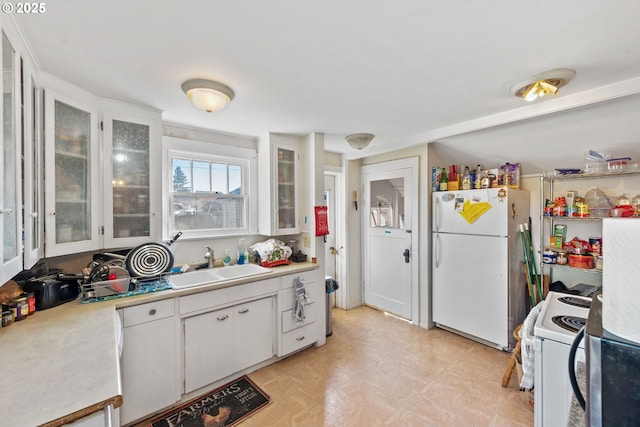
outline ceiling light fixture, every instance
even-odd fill
[[[232,89],[221,83],[204,79],[192,79],[182,83],[182,89],[196,107],[207,112],[212,112],[221,110],[232,101],[235,95]]]
[[[348,135],[345,138],[346,140],[352,148],[360,150],[367,147],[374,137],[374,135],[369,133],[358,133],[354,134]]]
[[[548,95],[554,95],[558,93],[558,89],[566,85],[575,76],[576,72],[570,69],[556,69],[535,75],[512,86],[511,93],[516,96],[520,97],[529,102],[541,97]]]

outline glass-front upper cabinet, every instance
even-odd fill
[[[43,181],[43,167],[42,124],[43,126],[42,92],[32,77],[28,67],[24,67],[22,75],[22,84],[24,97],[22,110],[25,119],[23,129],[23,161],[24,169],[23,173],[24,187],[23,195],[24,203],[24,231],[23,235],[24,245],[24,268],[28,269],[37,263],[44,256],[43,207],[43,193],[42,189]]]
[[[297,150],[281,147],[276,147],[277,155],[276,167],[277,171],[278,209],[277,223],[280,230],[289,230],[297,228],[298,224],[297,213],[297,184],[296,180],[297,172]]]
[[[2,190],[2,197],[0,201],[0,222],[3,243],[1,251],[2,261],[2,268],[0,274],[0,285],[7,281],[22,269],[20,230],[22,226],[21,219],[21,195],[20,191],[21,179],[21,165],[19,159],[19,132],[18,119],[20,115],[20,93],[18,83],[19,68],[20,60],[4,32],[2,38],[2,110],[2,149],[0,153],[0,160],[3,166],[0,182]]]
[[[158,238],[158,217],[157,213],[159,185],[153,183],[152,175],[154,171],[158,171],[159,160],[155,154],[160,154],[160,121],[151,119],[108,113],[104,113],[105,179],[105,247],[130,246]]]
[[[48,177],[45,181],[45,198],[46,256],[52,256],[98,249],[101,229],[100,202],[99,160],[97,109],[93,106],[67,97],[48,89],[45,93],[45,168]]]
[[[259,203],[260,207],[259,224],[259,234],[270,235],[276,236],[281,235],[297,234],[300,230],[300,212],[298,166],[299,162],[299,152],[298,147],[300,140],[297,136],[271,133],[267,137],[260,139],[258,152],[259,164]]]

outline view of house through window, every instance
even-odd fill
[[[173,157],[171,161],[172,189],[170,196],[172,203],[173,230],[242,229],[246,227],[247,207],[245,186],[243,182],[245,164],[241,161],[234,162],[230,161],[195,159]]]

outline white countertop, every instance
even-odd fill
[[[119,360],[117,346],[117,309],[154,301],[203,292],[318,268],[318,264],[306,263],[295,263],[290,265],[274,267],[271,273],[209,285],[177,290],[168,290],[108,301],[83,304],[78,300],[50,309],[36,312],[31,316],[0,330],[0,376],[3,386],[0,390],[0,418],[9,425],[32,426],[39,425],[58,426],[90,414],[111,404],[117,408],[122,402]]]

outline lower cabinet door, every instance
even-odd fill
[[[228,308],[190,317],[184,319],[184,374],[185,394],[214,382],[234,372],[233,347],[233,308]]]
[[[174,319],[172,317],[123,328],[123,350],[121,358],[121,365],[123,397],[123,403],[120,409],[120,422],[125,424],[143,417],[170,405],[176,402],[177,371],[176,366],[177,343],[175,331]]]
[[[274,298],[267,298],[240,305],[233,307],[234,323],[234,348],[236,367],[235,371],[239,371],[271,358],[274,354],[275,320]]]

